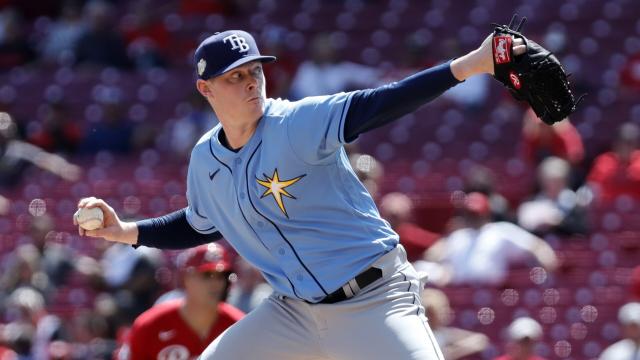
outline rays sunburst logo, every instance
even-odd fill
[[[256,178],[258,184],[266,188],[265,192],[261,195],[261,199],[267,196],[271,195],[282,212],[288,219],[289,217],[283,200],[283,196],[293,199],[298,199],[289,193],[286,188],[294,184],[307,175],[306,174],[287,180],[280,180],[277,167],[271,177],[263,173],[264,179]]]

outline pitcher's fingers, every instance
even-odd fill
[[[114,211],[113,210],[104,200],[100,199],[94,199],[87,202],[84,207],[87,208],[93,208],[98,207],[102,210],[105,215],[110,213]]]
[[[81,199],[80,199],[77,205],[79,207],[77,208],[85,207],[88,202],[97,199],[94,197],[86,197]]]

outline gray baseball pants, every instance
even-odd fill
[[[404,249],[400,244],[397,248],[380,258],[372,265],[382,269],[383,277],[363,289],[352,298],[333,304],[311,304],[274,293],[247,316],[220,335],[201,355],[201,360],[410,360],[440,360],[444,359],[426,319],[420,300],[420,293],[423,285],[412,265],[407,261]]]

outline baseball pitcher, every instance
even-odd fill
[[[252,36],[245,31],[231,30],[215,34],[202,42],[195,52],[196,87],[210,104],[221,123],[200,138],[192,151],[187,178],[188,207],[162,217],[133,222],[122,222],[111,207],[99,198],[84,198],[78,207],[101,207],[105,214],[105,228],[89,231],[80,230],[81,234],[130,244],[166,248],[186,248],[210,242],[224,236],[240,255],[259,269],[275,291],[271,297],[216,339],[201,355],[201,359],[233,360],[242,359],[320,359],[379,360],[398,359],[432,360],[443,358],[431,331],[420,302],[421,281],[409,262],[396,234],[380,216],[373,201],[350,167],[343,145],[355,140],[360,134],[388,123],[418,108],[472,75],[494,72],[494,56],[504,48],[492,48],[494,35],[488,36],[478,49],[456,59],[419,72],[405,79],[378,88],[307,98],[294,102],[266,97],[262,64],[274,61],[274,57],[261,55]],[[525,40],[507,34],[506,51],[514,60],[527,50]]]

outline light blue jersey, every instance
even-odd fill
[[[264,114],[251,138],[238,153],[233,152],[221,144],[218,136],[223,127],[218,125],[202,137],[193,150],[189,166],[187,196],[189,204],[186,214],[191,227],[202,233],[220,232],[242,257],[258,268],[277,293],[312,302],[319,301],[353,278],[398,244],[398,236],[380,216],[372,198],[354,174],[344,150],[344,124],[351,97],[351,93],[341,93],[336,95],[306,98],[297,102],[267,99]]]

